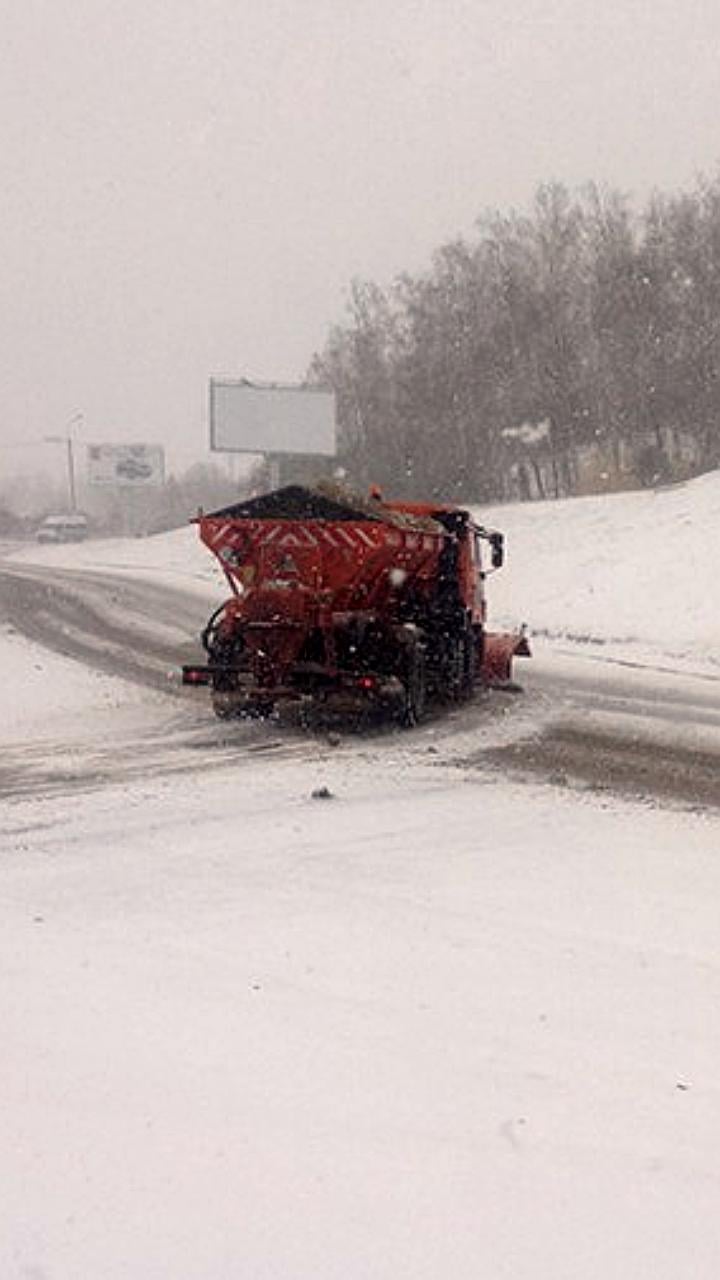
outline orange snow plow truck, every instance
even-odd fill
[[[377,493],[364,500],[332,486],[309,488],[292,485],[196,518],[201,539],[219,560],[233,594],[211,617],[202,635],[207,662],[183,667],[183,684],[211,686],[214,710],[220,718],[269,715],[275,707],[290,701],[338,713],[385,712],[407,727],[421,720],[429,697],[455,702],[469,698],[477,684],[510,685],[512,657],[530,654],[524,633],[494,633],[486,630],[485,577],[503,563],[503,535],[475,524],[469,512],[453,506],[386,501]]]

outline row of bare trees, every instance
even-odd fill
[[[332,331],[325,348],[314,360],[310,376],[334,387],[338,397],[342,463],[355,483],[380,482],[397,493],[454,496],[463,500],[554,495],[671,479],[720,464],[720,182],[702,180],[691,193],[655,195],[637,212],[621,194],[591,187],[576,195],[556,183],[539,188],[531,212],[483,215],[473,239],[459,239],[440,248],[424,275],[403,275],[387,289],[357,281],[351,288],[348,319]]]

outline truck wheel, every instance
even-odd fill
[[[244,643],[240,635],[233,639],[222,641],[216,638],[207,646],[209,659],[213,667],[212,681],[213,703],[216,715],[222,719],[232,718],[238,714],[236,707],[239,689],[238,668],[244,649]]]
[[[400,713],[400,722],[403,727],[410,728],[418,724],[424,717],[426,709],[427,693],[425,658],[423,650],[415,647],[408,655],[403,683],[404,687],[404,696],[403,703]]]
[[[475,643],[472,631],[467,631],[464,636],[462,642],[461,669],[460,700],[464,701],[472,697],[474,691],[475,671]]]
[[[471,631],[467,630],[450,642],[447,666],[446,698],[453,703],[466,701],[473,694],[475,657],[474,650],[474,638]]]

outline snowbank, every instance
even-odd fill
[[[130,709],[143,707],[160,697],[122,680],[102,674],[40,646],[17,634],[11,628],[0,626],[0,665],[5,676],[0,683],[0,720],[4,744],[19,737],[66,739],[98,732],[98,719],[110,712],[109,723],[119,708]]]
[[[720,544],[720,473],[714,472],[685,484],[661,490],[487,508],[477,513],[481,520],[506,532],[508,566],[489,581],[490,608],[496,621],[527,620],[531,628],[553,637],[587,644],[593,642],[636,657],[648,649],[679,662],[720,666],[720,600],[717,583],[717,555]]]
[[[27,546],[13,554],[12,560],[72,569],[83,568],[88,570],[155,580],[212,597],[227,594],[225,579],[217,561],[200,541],[196,527],[189,526],[147,538],[119,538],[92,540],[84,543],[52,546]]]

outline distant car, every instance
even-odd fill
[[[86,540],[88,530],[87,519],[84,515],[75,514],[71,515],[58,515],[46,517],[36,532],[36,541],[47,544],[75,542]]]
[[[116,474],[126,479],[131,481],[146,480],[153,476],[153,468],[151,464],[138,458],[126,457],[116,463]]]

